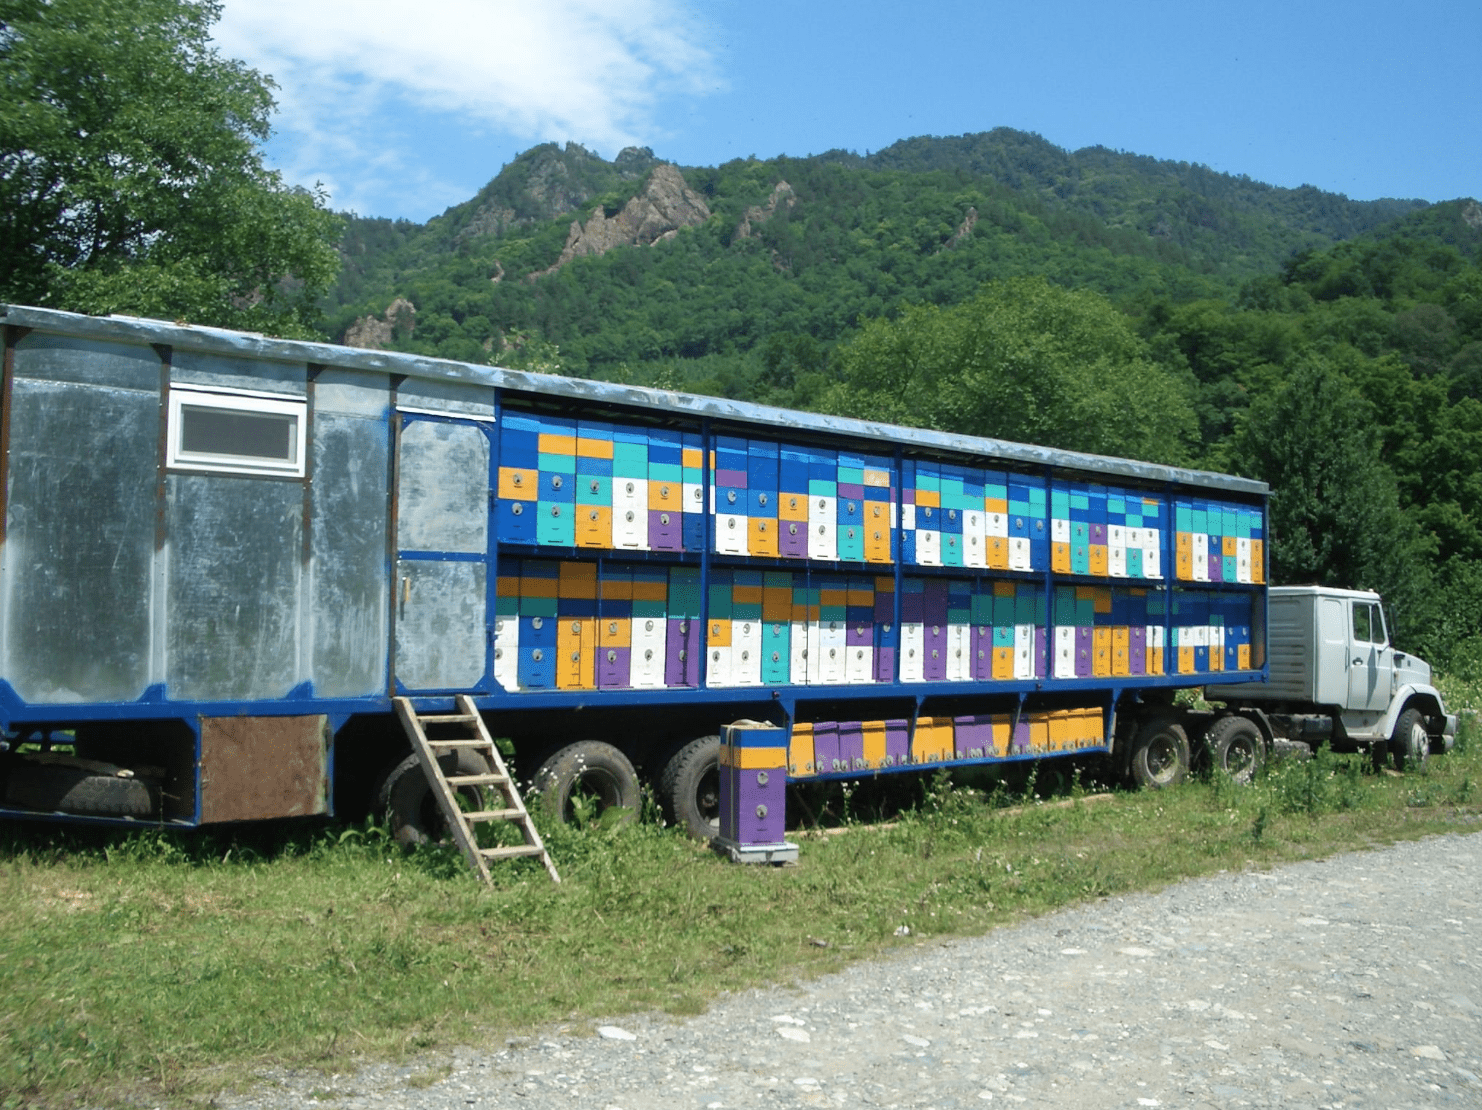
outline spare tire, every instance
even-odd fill
[[[446,822],[416,753],[406,757],[389,772],[380,790],[378,799],[393,837],[402,847],[411,848],[422,844],[440,842],[447,834]],[[458,749],[439,756],[438,762],[445,776],[489,774],[491,769],[482,755],[467,749]],[[482,791],[475,787],[458,787],[458,796],[467,800],[469,809],[484,809]]]
[[[93,816],[152,818],[160,815],[160,793],[158,785],[137,777],[121,777],[61,764],[38,764],[22,760],[13,765],[8,778],[5,794],[6,803],[35,810]]]
[[[565,823],[576,823],[580,813],[574,799],[586,795],[592,802],[591,818],[600,817],[609,809],[620,808],[628,811],[623,821],[636,819],[641,803],[641,791],[637,774],[628,758],[614,746],[600,741],[583,741],[559,749],[544,762],[534,777],[534,788],[546,813]]]

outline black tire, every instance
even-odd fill
[[[561,748],[545,760],[534,777],[534,789],[545,812],[563,823],[576,823],[577,811],[573,798],[584,794],[593,802],[592,818],[599,818],[614,808],[628,811],[620,820],[624,822],[636,819],[641,804],[641,790],[637,774],[628,758],[612,745],[598,741],[583,741]]]
[[[1430,740],[1423,713],[1415,708],[1407,708],[1400,715],[1389,743],[1390,752],[1397,770],[1420,770],[1424,765],[1430,750]]]
[[[1258,726],[1248,718],[1236,715],[1219,717],[1208,729],[1205,740],[1214,773],[1223,775],[1237,784],[1248,785],[1253,782],[1265,760],[1265,742]]]
[[[1163,789],[1182,783],[1187,777],[1190,769],[1190,749],[1187,735],[1181,724],[1173,717],[1164,716],[1152,718],[1141,726],[1134,737],[1129,754],[1128,776],[1132,784],[1140,788]]]
[[[716,734],[698,738],[685,746],[667,763],[660,777],[661,802],[671,820],[694,839],[707,842],[719,834],[719,761],[720,739]]]
[[[424,844],[441,842],[447,835],[446,822],[417,756],[412,753],[390,771],[380,789],[377,805],[384,815],[394,839],[405,849]],[[439,765],[446,776],[486,774],[492,770],[482,756],[465,748],[439,756]],[[484,809],[484,794],[479,788],[464,786],[457,791],[469,809]]]
[[[5,796],[7,804],[41,811],[115,817],[152,818],[160,815],[160,793],[157,785],[136,777],[123,778],[64,765],[38,764],[21,761],[13,766],[6,787]]]

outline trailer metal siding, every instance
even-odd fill
[[[4,598],[0,671],[25,701],[41,704],[136,700],[154,682],[150,662],[156,440],[159,420],[159,358],[149,347],[90,340],[81,343],[33,331],[14,344],[12,389],[7,417],[9,436],[5,557],[0,583]]]
[[[1265,483],[1233,476],[1018,443],[902,427],[822,414],[811,414],[718,398],[465,364],[395,352],[375,351],[299,341],[270,339],[259,335],[116,316],[99,318],[20,306],[0,306],[6,324],[70,336],[147,344],[160,343],[213,354],[246,356],[285,362],[301,361],[438,383],[425,393],[450,400],[465,393],[458,386],[472,387],[478,405],[492,405],[487,389],[573,402],[646,410],[690,423],[705,419],[736,422],[762,429],[791,429],[810,436],[844,437],[865,443],[891,443],[923,450],[982,455],[1029,467],[1054,466],[1157,483],[1175,483],[1262,497],[1268,492]],[[423,386],[403,385],[410,398]]]
[[[1106,746],[1117,701],[1136,689],[1257,680],[1265,674],[1265,485],[1230,476],[678,394],[170,324],[0,308],[13,341],[5,545],[0,570],[0,724],[167,719],[189,722],[199,750],[203,723],[222,716],[325,718],[331,732],[354,712],[387,713],[393,692],[433,699],[472,692],[481,710],[527,721],[549,711],[696,708],[819,729],[807,741],[833,756],[791,761],[794,775],[846,775],[923,761],[991,761]],[[166,463],[171,390],[193,390],[295,402],[306,433],[302,474]],[[195,815],[239,812],[218,796],[203,812],[198,792]],[[278,737],[270,725],[240,735]]]

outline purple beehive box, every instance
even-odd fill
[[[1146,630],[1142,627],[1134,626],[1129,631],[1129,672],[1134,675],[1146,675]]]
[[[954,717],[954,748],[957,759],[974,758],[982,758],[992,753],[993,742],[992,733],[992,717],[987,715],[971,715]]]
[[[779,537],[779,552],[781,557],[792,558],[806,558],[808,544],[807,521],[781,520],[778,523]]]
[[[1034,632],[1034,672],[1036,677],[1042,679],[1048,677],[1048,643],[1049,639],[1046,628],[1042,626],[1036,626]]]
[[[1010,747],[1010,755],[1021,755],[1028,754],[1031,749],[1031,742],[1029,721],[1022,713],[1014,726]]]
[[[882,642],[876,649],[874,658],[875,678],[877,682],[886,683],[894,682],[895,676],[896,649],[893,642],[888,644]]]
[[[970,640],[972,653],[971,667],[973,678],[978,681],[992,681],[993,645],[993,628],[987,625],[976,625],[972,628]]]
[[[838,722],[837,729],[838,755],[841,765],[841,770],[856,770],[864,768],[863,722],[854,721]]]
[[[813,726],[814,746],[814,764],[817,774],[827,774],[842,770],[838,764],[840,757],[839,725],[835,722],[815,722]]]
[[[923,595],[924,602],[923,621],[928,625],[939,625],[945,627],[948,623],[950,603],[949,583],[946,579],[932,578],[925,581]]]
[[[1223,582],[1223,557],[1218,551],[1218,545],[1211,542],[1209,553],[1207,557],[1209,582]]]
[[[631,666],[631,647],[610,647],[599,649],[598,684],[599,688],[621,688],[630,686]]]
[[[1075,673],[1077,677],[1090,677],[1093,673],[1093,628],[1086,626],[1081,626],[1076,628],[1076,642]]]
[[[946,679],[947,669],[948,634],[945,620],[940,624],[928,624],[924,630],[923,649],[923,676],[926,681],[942,681]]]
[[[722,728],[722,751],[720,771],[720,840],[741,847],[783,843],[785,829],[786,756],[787,731],[773,726],[727,725]]]
[[[681,551],[683,547],[683,539],[682,512],[678,510],[657,510],[649,509],[649,545],[652,550],[661,551]]]
[[[885,721],[887,766],[902,766],[906,764],[909,752],[909,723],[903,719],[891,719]]]
[[[671,687],[696,687],[699,683],[699,671],[700,653],[698,649],[700,622],[693,619],[670,618],[666,635],[665,685]]]

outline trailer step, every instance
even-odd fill
[[[457,713],[420,716],[408,697],[394,698],[397,713],[415,751],[451,833],[469,865],[485,884],[493,884],[487,862],[520,857],[538,857],[554,883],[560,883],[559,875],[482,718],[468,695],[456,696]],[[445,775],[437,760],[439,751],[472,750],[482,755],[492,771],[486,774]],[[473,825],[503,820],[515,825],[525,842],[520,845],[485,849],[478,846]],[[461,787],[496,787],[505,805],[464,812],[458,805],[456,790]],[[456,738],[428,740],[426,725],[454,726],[462,725],[471,735]]]

